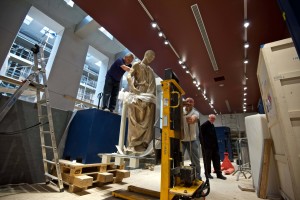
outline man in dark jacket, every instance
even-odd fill
[[[130,53],[121,58],[120,58],[115,61],[107,72],[103,92],[103,105],[102,110],[113,112],[115,108],[119,91],[120,82],[123,75],[126,71],[129,71],[132,65],[131,64],[134,58],[134,54]]]
[[[214,124],[213,124],[216,118],[215,114],[210,114],[207,121],[202,124],[201,127],[201,133],[203,137],[204,142],[203,146],[205,151],[205,157],[204,155],[206,166],[207,164],[207,169],[208,177],[212,179],[213,179],[213,176],[209,173],[211,173],[211,161],[213,162],[213,166],[216,174],[217,174],[217,178],[221,179],[226,180],[226,177],[222,175],[220,164],[220,158],[219,154],[218,143],[215,129]]]

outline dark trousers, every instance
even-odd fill
[[[113,110],[115,109],[116,104],[119,91],[119,87],[120,83],[119,81],[115,81],[114,79],[107,75],[105,81],[105,83],[103,91],[103,103],[102,107],[103,109],[107,108],[112,111]]]
[[[205,148],[205,162],[207,167],[208,168],[204,170],[208,170],[207,171],[209,175],[211,172],[211,160],[213,163],[213,165],[215,172],[217,175],[222,173],[221,170],[220,163],[220,159],[219,152],[218,148]]]

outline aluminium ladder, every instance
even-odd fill
[[[64,189],[58,155],[55,135],[53,122],[52,113],[49,101],[49,94],[46,75],[46,64],[44,56],[44,50],[40,46],[36,44],[32,49],[34,56],[34,73],[30,74],[27,78],[23,83],[0,109],[0,122],[4,118],[7,113],[21,95],[29,86],[33,86],[36,88],[38,117],[41,143],[43,161],[44,173],[46,179],[46,183],[48,183],[52,180],[56,180],[60,192],[64,191]],[[56,176],[49,173],[49,168],[55,172]],[[42,105],[45,105],[46,109],[43,109]],[[53,159],[50,158],[52,152]]]

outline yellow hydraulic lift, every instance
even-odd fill
[[[113,196],[118,197],[123,199],[136,200],[156,199],[167,200],[192,199],[203,199],[209,194],[209,185],[208,178],[206,182],[196,179],[195,166],[184,166],[183,161],[183,156],[181,151],[182,127],[183,106],[182,97],[185,93],[184,92],[175,79],[170,78],[170,79],[162,81],[163,97],[163,108],[161,152],[161,188],[160,193],[146,189],[133,186],[128,186],[128,191],[122,191],[118,190],[113,192]],[[169,73],[168,77],[174,77],[173,71],[169,71],[165,73]]]

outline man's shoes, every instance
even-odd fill
[[[217,177],[219,179],[226,180],[227,178],[221,174],[218,174]]]
[[[107,108],[105,108],[104,111],[111,111]]]
[[[208,178],[211,179],[213,179],[213,176],[210,174],[208,174]]]

